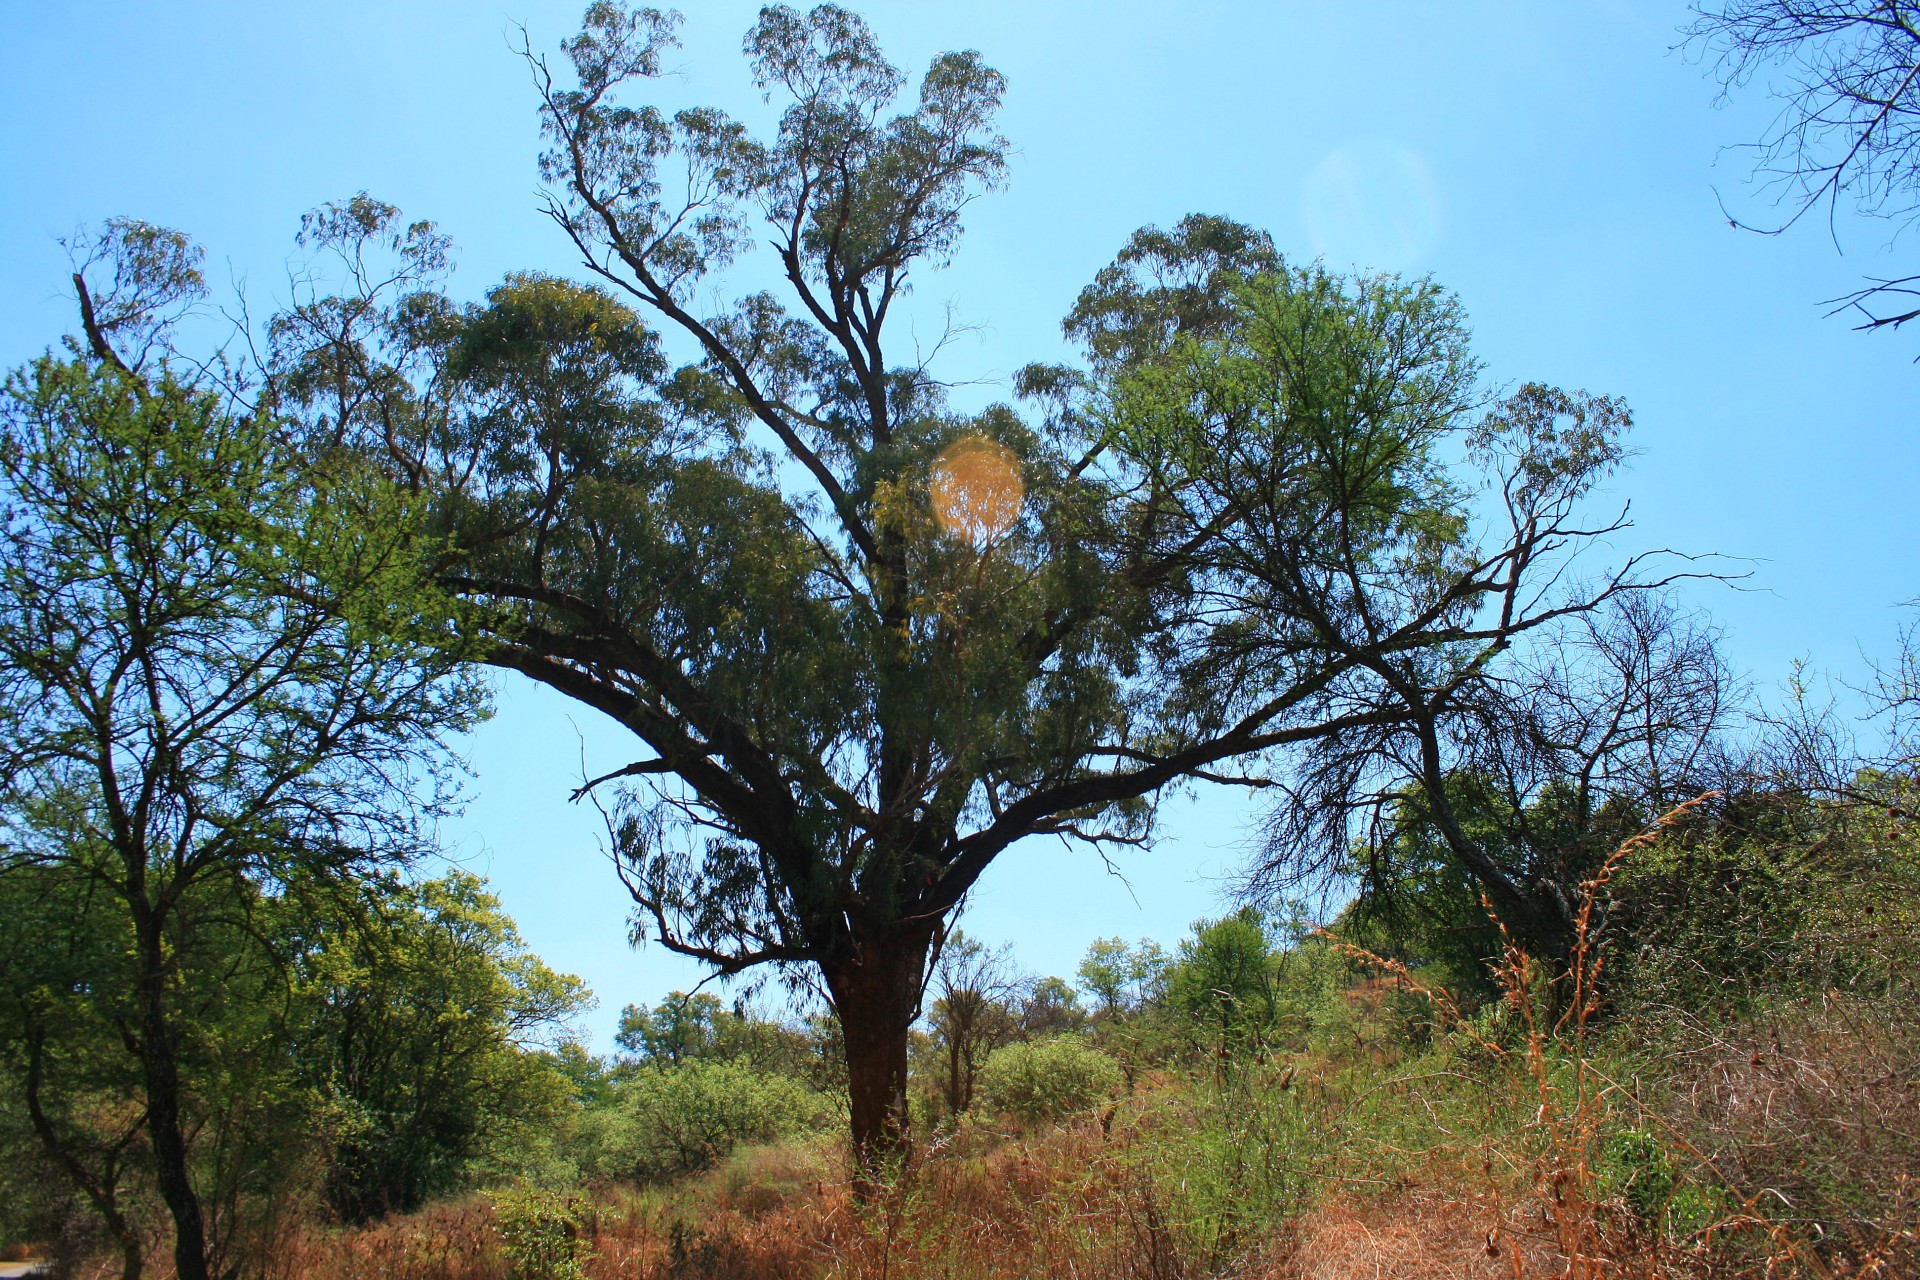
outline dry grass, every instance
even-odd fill
[[[857,1206],[844,1182],[820,1176],[769,1204],[760,1184],[726,1168],[679,1195],[638,1207],[599,1237],[595,1277],[671,1280],[815,1276],[886,1280],[891,1277],[965,1277],[969,1280],[1121,1276],[1168,1280],[1188,1275],[1146,1184],[1132,1169],[1123,1142],[1110,1141],[1097,1120],[1089,1119],[1024,1139],[1003,1141],[986,1134],[969,1134],[924,1157],[907,1178],[872,1205]],[[781,1161],[778,1151],[748,1155],[747,1164]]]
[[[507,1270],[500,1256],[490,1208],[484,1199],[476,1197],[435,1205],[416,1213],[358,1229],[301,1232],[277,1248],[266,1269],[267,1280],[318,1280],[352,1276],[353,1280],[506,1280]]]
[[[1358,1202],[1343,1199],[1327,1202],[1304,1216],[1264,1276],[1276,1280],[1436,1280],[1511,1280],[1516,1275],[1555,1275],[1564,1273],[1565,1263],[1545,1236],[1514,1221],[1493,1196],[1459,1200],[1428,1191]]]
[[[1920,1275],[1915,1228],[1920,1226],[1920,1066],[1910,1008],[1856,994],[1782,1008],[1717,1033],[1700,1022],[1661,1032],[1684,1051],[1641,1079],[1618,1080],[1589,1034],[1604,959],[1589,942],[1594,904],[1645,837],[1622,846],[1585,887],[1569,972],[1552,981],[1511,942],[1499,967],[1505,1005],[1498,1023],[1469,1019],[1402,967],[1347,947],[1374,972],[1344,993],[1362,1033],[1351,1045],[1253,1071],[1227,1108],[1271,1106],[1284,1090],[1293,1121],[1352,1134],[1301,1150],[1311,1176],[1223,1237],[1196,1229],[1185,1176],[1201,1176],[1200,1132],[1225,1098],[1167,1073],[1142,1072],[1140,1090],[1101,1114],[1021,1135],[969,1123],[920,1152],[905,1177],[873,1204],[857,1204],[844,1177],[844,1152],[802,1143],[744,1150],[716,1170],[662,1191],[608,1191],[585,1218],[592,1280],[1420,1280],[1785,1280],[1887,1280]],[[487,1200],[475,1198],[360,1231],[306,1231],[275,1260],[270,1280],[507,1280]],[[1651,1203],[1627,1196],[1609,1143],[1625,1129],[1691,1181],[1688,1222],[1670,1214],[1678,1189]],[[1450,1033],[1434,1060],[1406,1062],[1396,991],[1424,995]],[[1386,1097],[1407,1126],[1377,1113]]]

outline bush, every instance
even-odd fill
[[[1121,1067],[1112,1058],[1075,1037],[1059,1038],[1009,1045],[992,1053],[982,1070],[977,1093],[988,1111],[1009,1115],[1026,1124],[1041,1123],[1092,1107],[1112,1093],[1121,1083]]]
[[[742,1143],[769,1142],[798,1133],[813,1124],[824,1110],[819,1096],[795,1080],[731,1062],[692,1062],[643,1069],[614,1089],[609,1102],[584,1114],[578,1133],[582,1170],[604,1178],[653,1183],[709,1168]]]
[[[495,1229],[513,1280],[586,1280],[585,1264],[593,1254],[585,1236],[580,1200],[529,1186],[495,1193],[492,1197]]]

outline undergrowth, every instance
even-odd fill
[[[1118,1277],[1158,1280],[1483,1276],[1512,1280],[1713,1280],[1724,1277],[1884,1280],[1915,1274],[1920,1042],[1891,971],[1854,967],[1846,984],[1742,999],[1736,1006],[1652,999],[1643,957],[1633,1008],[1609,975],[1603,905],[1638,859],[1657,865],[1685,809],[1617,849],[1578,890],[1572,955],[1550,970],[1509,936],[1493,970],[1500,998],[1472,1009],[1420,971],[1322,933],[1299,944],[1274,1007],[1288,1011],[1256,1033],[1154,1045],[1137,1030],[1067,1043],[1052,1052],[1100,1087],[1060,1089],[1046,1108],[1024,1104],[1052,1086],[1040,1079],[928,1132],[896,1179],[864,1204],[852,1194],[844,1151],[819,1134],[737,1149],[706,1171],[661,1185],[606,1184],[578,1196],[532,1191],[464,1200],[360,1230],[307,1229],[274,1265],[282,1280],[347,1274],[393,1280],[719,1280]],[[1122,1069],[1090,1071],[1103,1051],[1118,1055]]]

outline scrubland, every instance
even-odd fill
[[[799,1117],[752,1119],[751,1067],[681,1108],[707,1107],[708,1143],[685,1147],[685,1170],[610,1177],[605,1134],[593,1154],[576,1115],[572,1154],[522,1178],[359,1228],[296,1220],[275,1240],[267,1273],[293,1280],[341,1274],[407,1280],[722,1277],[1299,1277],[1893,1277],[1917,1274],[1920,1039],[1914,992],[1916,838],[1902,816],[1801,806],[1772,812],[1794,835],[1766,841],[1705,809],[1619,851],[1583,887],[1582,943],[1557,967],[1508,946],[1482,983],[1340,939],[1344,919],[1317,933],[1245,914],[1209,923],[1107,1005],[1038,1034],[1022,1031],[1014,1000],[962,1114],[943,1111],[943,990],[918,1047],[914,1152],[867,1198],[854,1195],[829,1084],[801,1083],[818,1108]],[[728,1030],[679,1061],[628,1065],[628,1077],[695,1071]],[[728,1109],[737,1114],[780,1135],[756,1142],[727,1137]],[[593,1105],[617,1110],[627,1082]]]

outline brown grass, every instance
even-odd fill
[[[1470,1109],[1490,1103],[1483,1126],[1434,1111],[1434,1097],[1409,1088],[1405,1107],[1424,1110],[1444,1142],[1403,1150],[1350,1178],[1331,1170],[1224,1250],[1182,1225],[1181,1148],[1201,1123],[1183,1083],[1146,1071],[1140,1090],[1104,1113],[1022,1135],[971,1122],[922,1150],[898,1184],[865,1206],[850,1194],[842,1151],[801,1143],[744,1150],[712,1172],[662,1191],[606,1191],[587,1218],[592,1280],[1392,1280],[1756,1280],[1919,1277],[1920,1053],[1914,1052],[1911,1009],[1841,995],[1742,1024],[1738,1034],[1696,1026],[1650,1103],[1638,1083],[1614,1080],[1588,1037],[1604,959],[1590,941],[1594,907],[1618,867],[1651,836],[1623,844],[1585,887],[1569,971],[1552,980],[1511,940],[1498,970],[1506,1000],[1504,1028],[1469,1019],[1403,967],[1337,943],[1374,972],[1347,993],[1363,1030],[1389,1022],[1396,989],[1422,994],[1463,1049],[1438,1072],[1401,1077],[1392,1052],[1362,1035],[1350,1051],[1363,1086],[1346,1086],[1332,1059],[1270,1064],[1254,1091],[1283,1089],[1324,1127],[1346,1125],[1342,1088],[1373,1093],[1427,1079],[1457,1080]],[[486,1199],[474,1198],[359,1231],[304,1231],[273,1264],[269,1280],[506,1280]],[[1711,1228],[1674,1240],[1638,1217],[1604,1169],[1606,1141],[1625,1124],[1654,1134],[1722,1206]],[[1386,1129],[1349,1144],[1348,1153],[1393,1137]],[[1806,1208],[1852,1194],[1852,1205]]]
[[[1273,1280],[1427,1280],[1511,1280],[1516,1275],[1558,1275],[1566,1268],[1547,1235],[1516,1222],[1495,1197],[1453,1198],[1430,1192],[1410,1192],[1358,1203],[1340,1198],[1306,1213],[1267,1275]]]
[[[508,1273],[499,1253],[490,1208],[484,1199],[475,1197],[432,1206],[419,1212],[366,1227],[340,1231],[310,1229],[297,1234],[277,1248],[266,1269],[267,1280],[317,1280],[350,1277],[354,1280],[505,1280]]]

